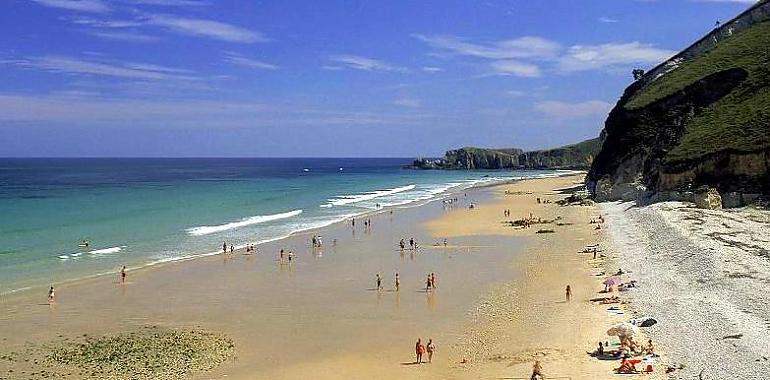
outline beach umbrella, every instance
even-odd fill
[[[621,277],[619,276],[613,276],[604,281],[603,283],[606,287],[610,287],[619,285],[621,282]]]
[[[627,337],[631,337],[639,333],[638,327],[634,325],[629,323],[620,323],[613,326],[607,331],[607,335],[612,336],[617,336],[623,338]]]
[[[643,327],[650,327],[656,324],[657,320],[651,317],[642,317],[638,318],[632,319],[628,322],[636,326]]]

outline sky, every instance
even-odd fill
[[[0,157],[440,157],[445,150],[463,146],[549,148],[597,136],[610,109],[632,80],[633,68],[649,69],[694,42],[720,21],[729,20],[754,2],[743,0],[325,0],[246,1],[242,0],[4,0],[0,2]]]

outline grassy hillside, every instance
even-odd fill
[[[749,76],[729,93],[694,116],[687,116],[686,127],[680,142],[669,151],[664,160],[670,162],[691,161],[718,151],[731,150],[747,152],[770,147],[770,22],[762,22],[732,36],[719,43],[715,48],[689,61],[637,91],[624,107],[629,110],[639,110],[677,93],[708,76],[732,69],[743,69]]]

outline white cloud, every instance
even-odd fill
[[[492,68],[498,73],[508,75],[512,75],[522,77],[527,77],[532,78],[541,76],[541,70],[537,65],[515,61],[508,60],[504,61],[495,61],[491,63]]]
[[[432,73],[441,72],[445,70],[439,67],[426,66],[421,69],[425,72]]]
[[[110,40],[130,42],[143,43],[148,43],[160,41],[161,39],[157,37],[139,33],[132,32],[112,31],[90,31],[86,33],[88,34],[102,39]]]
[[[146,5],[169,6],[186,7],[193,6],[191,7],[208,6],[212,4],[207,1],[191,0],[128,0],[130,3],[138,5]]]
[[[499,60],[531,58],[551,58],[555,56],[561,48],[558,43],[540,37],[528,36],[494,42],[486,44],[481,44],[468,42],[464,39],[454,36],[428,36],[420,34],[413,34],[412,36],[426,43],[433,48],[456,55],[460,55]]]
[[[511,96],[518,97],[526,96],[527,94],[526,92],[518,90],[510,90],[506,92],[506,93]]]
[[[205,37],[229,42],[248,43],[266,42],[270,41],[260,33],[237,26],[217,21],[203,19],[187,18],[183,18],[167,15],[150,15],[146,21],[147,24],[164,28],[181,34]]]
[[[175,79],[192,80],[197,78],[186,74],[192,73],[191,71],[180,69],[156,65],[137,63],[131,63],[115,64],[102,62],[88,61],[76,58],[61,56],[46,56],[40,57],[29,58],[8,62],[20,67],[40,69],[46,71],[74,74],[92,75],[124,78],[146,80],[160,80]]]
[[[608,17],[603,16],[598,19],[599,22],[606,23],[615,23],[620,22],[616,19],[615,19]]]
[[[337,55],[329,58],[329,60],[335,63],[351,69],[367,71],[396,72],[408,72],[408,68],[393,65],[384,61],[379,60],[355,55]],[[337,65],[325,66],[324,68],[329,69],[332,67],[337,68]]]
[[[245,67],[253,69],[274,70],[280,68],[276,65],[272,64],[258,60],[246,57],[237,53],[231,52],[225,52],[224,54],[223,61],[236,65]]]
[[[110,8],[107,4],[100,0],[31,0],[37,3],[44,6],[74,11],[89,12],[101,13],[110,11]]]
[[[395,99],[394,104],[404,107],[413,108],[417,108],[421,107],[422,103],[419,99],[410,98],[402,97],[404,98]]]
[[[645,44],[638,42],[632,42],[630,43],[610,43],[599,45],[577,45],[570,47],[565,55],[560,59],[559,66],[560,71],[565,72],[569,72],[599,69],[621,65],[644,64],[655,64],[663,61],[673,56],[676,52],[669,50],[657,48],[650,44]]]
[[[539,102],[534,105],[535,110],[545,114],[549,117],[564,119],[571,119],[598,116],[606,116],[613,107],[611,103],[599,100],[584,101],[586,102],[571,103],[559,101],[547,101]]]

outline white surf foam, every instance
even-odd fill
[[[360,194],[350,195],[342,195],[328,201],[328,203],[321,205],[321,207],[330,208],[330,207],[346,205],[358,203],[383,197],[415,189],[416,185],[409,185],[391,189],[374,191]]]
[[[191,235],[196,236],[200,236],[234,229],[256,224],[293,217],[302,213],[302,210],[294,210],[292,211],[269,215],[262,215],[254,216],[242,219],[241,221],[212,226],[203,226],[188,228],[186,231]]]
[[[127,246],[118,246],[114,247],[106,248],[102,249],[94,250],[87,252],[90,254],[106,254],[117,253],[123,250]],[[78,256],[76,254],[72,254],[73,258]]]

